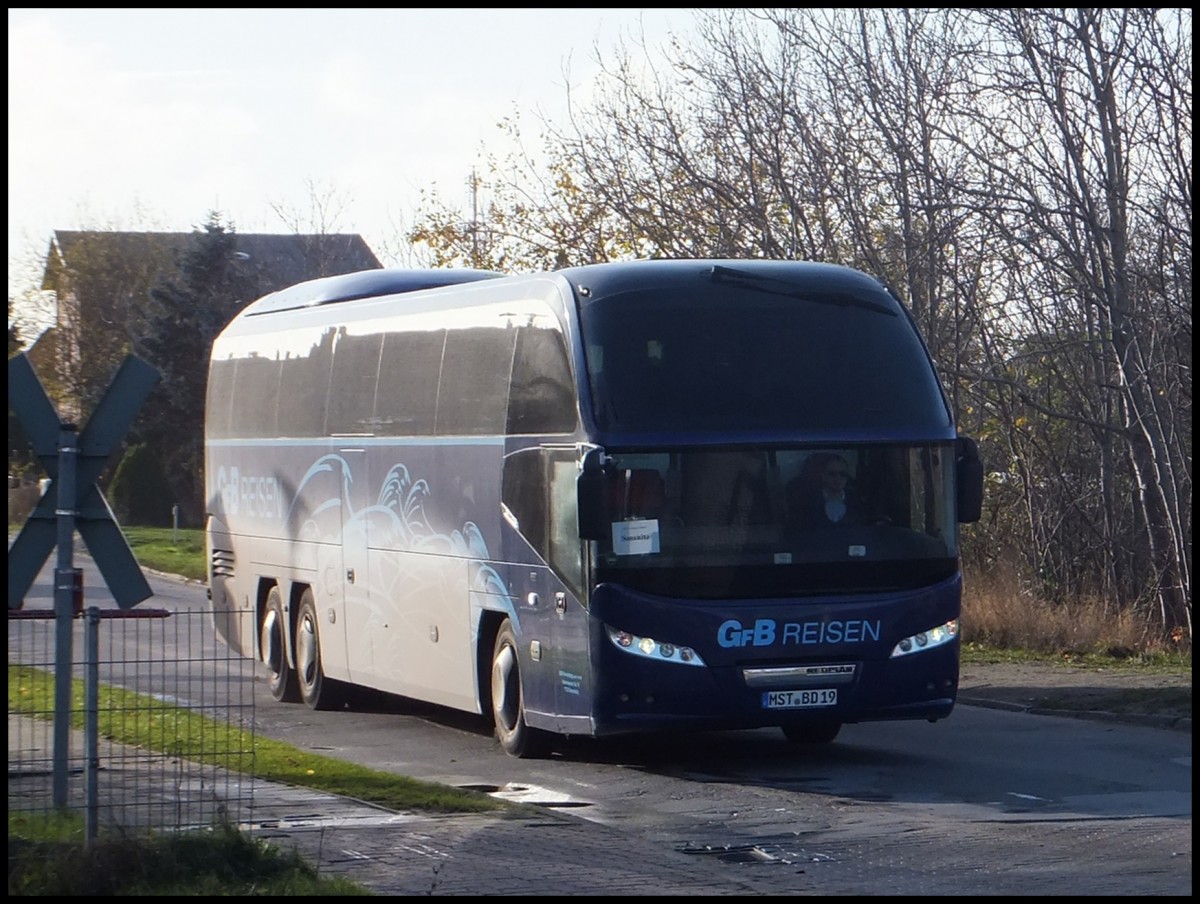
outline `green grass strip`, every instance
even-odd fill
[[[323,791],[395,809],[436,812],[484,812],[507,808],[506,804],[482,793],[421,781],[304,751],[282,742],[252,734],[233,724],[222,723],[179,706],[116,687],[101,686],[97,711],[99,736],[109,740],[210,765],[227,766],[232,763],[247,763],[255,777],[268,781]],[[9,712],[49,720],[53,718],[54,676],[45,670],[17,665],[9,665]],[[82,730],[84,723],[84,689],[82,679],[72,680],[72,726]]]

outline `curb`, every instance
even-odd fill
[[[965,705],[996,709],[1019,713],[1082,719],[1119,724],[1137,725],[1146,727],[1187,732],[1192,732],[1192,720],[1190,716],[1182,717],[1110,712],[1089,710],[1068,710],[1048,708],[977,697],[966,696],[959,694],[956,702]]]

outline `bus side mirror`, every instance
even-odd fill
[[[611,519],[608,510],[609,465],[605,450],[598,446],[580,445],[577,450],[580,471],[577,478],[577,514],[580,540],[603,540],[608,534]]]
[[[957,441],[956,470],[956,497],[957,519],[959,523],[973,523],[980,520],[982,512],[983,490],[983,467],[975,441],[967,437],[959,437]]]
[[[581,540],[599,540],[604,539],[609,529],[609,521],[606,503],[608,480],[606,472],[602,469],[580,471],[577,480],[577,506],[579,535]]]

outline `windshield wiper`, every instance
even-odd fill
[[[856,307],[892,316],[898,316],[896,311],[884,305],[864,299],[846,292],[824,292],[816,293],[797,291],[792,283],[779,278],[746,272],[722,265],[714,265],[709,272],[714,281],[733,281],[745,288],[767,294],[773,294],[820,304],[825,304],[840,307]],[[781,291],[758,284],[767,281],[793,287],[788,291]]]

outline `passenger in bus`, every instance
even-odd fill
[[[778,518],[772,511],[767,461],[763,453],[757,451],[731,452],[721,451],[689,454],[685,458],[681,478],[684,509],[681,515],[684,522],[694,526],[737,526],[778,524]]]
[[[808,530],[860,523],[863,519],[863,510],[854,493],[849,464],[843,456],[830,452],[818,452],[810,456],[800,474],[789,483],[786,489],[788,508],[788,526],[794,530]]]

